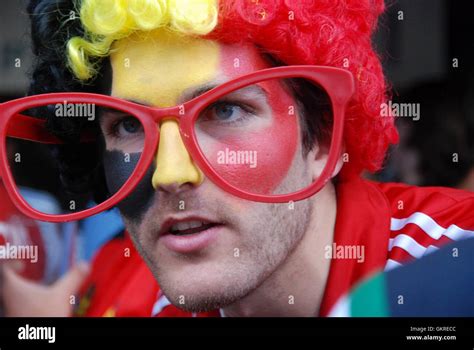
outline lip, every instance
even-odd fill
[[[180,218],[169,218],[164,221],[160,229],[158,237],[158,241],[164,245],[168,249],[177,253],[187,254],[201,250],[207,247],[218,238],[225,226],[224,224],[214,220],[198,216],[187,216]],[[177,223],[188,221],[199,221],[212,223],[216,223],[216,226],[211,227],[199,233],[195,234],[180,236],[170,234],[169,231],[172,226]]]

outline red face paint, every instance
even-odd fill
[[[238,188],[245,191],[258,194],[275,194],[278,187],[286,177],[292,164],[299,140],[298,117],[294,100],[283,87],[279,80],[268,80],[257,85],[265,91],[269,118],[267,123],[252,130],[237,127],[228,129],[231,131],[224,137],[214,137],[210,135],[202,148],[212,166],[225,181]],[[228,48],[221,50],[222,58],[221,66],[226,79],[232,79],[259,69],[268,67],[252,47],[244,48],[240,47],[236,49]]]

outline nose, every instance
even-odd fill
[[[178,122],[173,119],[165,119],[160,126],[160,135],[159,144],[156,156],[156,167],[152,179],[152,184],[155,190],[161,190],[167,192],[176,192],[181,189],[186,184],[191,184],[196,186],[202,183],[204,176],[200,169],[194,163],[191,157],[187,151],[179,133],[179,129]]]

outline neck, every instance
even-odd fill
[[[318,315],[325,288],[331,260],[325,258],[325,247],[332,244],[336,217],[336,198],[335,189],[332,183],[328,183],[317,195],[312,198],[313,208],[308,228],[297,246],[286,259],[258,288],[242,299],[224,309],[225,316],[234,317],[245,317],[254,316],[258,317],[283,316],[289,317],[294,316],[306,317]]]

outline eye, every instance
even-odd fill
[[[142,131],[142,126],[140,122],[136,118],[132,117],[126,117],[117,123],[115,128],[116,128],[117,133],[121,136],[123,136],[129,134],[135,134]]]
[[[245,120],[252,112],[247,107],[235,102],[227,102],[221,101],[217,102],[210,106],[204,114],[204,120],[222,122],[228,123],[239,122]]]
[[[227,103],[220,103],[214,106],[213,107],[213,111],[218,120],[227,120],[231,119],[234,115],[234,117],[242,110],[239,106]]]

